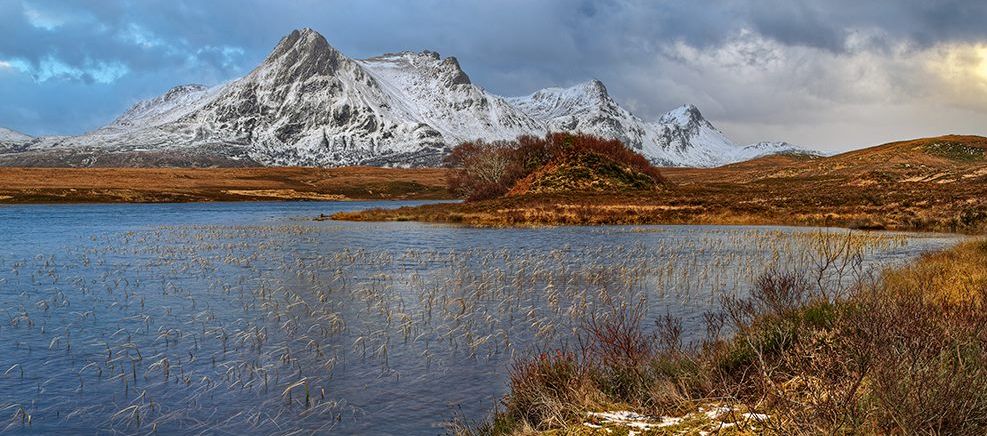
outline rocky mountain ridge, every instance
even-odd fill
[[[696,107],[688,104],[660,116],[656,122],[644,121],[620,106],[597,79],[568,88],[548,88],[524,97],[503,98],[475,85],[453,57],[443,58],[433,51],[391,53],[363,60],[348,59],[315,30],[299,29],[283,38],[262,64],[242,78],[212,87],[192,84],[175,87],[158,97],[139,102],[109,125],[80,136],[30,138],[0,133],[0,165],[37,164],[79,166],[95,166],[122,163],[129,165],[230,166],[251,165],[286,166],[336,166],[351,165],[418,166],[437,165],[452,146],[466,140],[507,140],[522,135],[542,135],[550,131],[573,131],[620,139],[659,166],[716,166],[799,148],[783,143],[760,143],[746,147],[736,145],[704,118]]]

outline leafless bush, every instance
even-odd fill
[[[532,359],[519,359],[512,366],[509,381],[511,394],[505,402],[506,414],[512,421],[527,423],[537,429],[545,429],[563,425],[577,417],[589,389],[589,381],[585,361],[572,352],[560,351],[543,353]]]
[[[754,321],[760,318],[781,316],[805,306],[812,298],[821,297],[811,290],[807,282],[802,274],[775,270],[771,270],[756,278],[748,296],[727,295],[722,298],[722,307],[726,316],[732,323],[733,327],[740,331],[747,330],[753,326]]]
[[[595,377],[606,394],[622,401],[631,401],[642,397],[641,393],[645,389],[649,378],[647,374],[647,365],[653,356],[653,337],[644,333],[642,326],[643,309],[640,303],[636,305],[616,306],[607,314],[591,318],[584,326],[584,341]]]

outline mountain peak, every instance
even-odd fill
[[[340,55],[338,51],[329,44],[325,37],[313,29],[307,28],[303,28],[294,30],[283,38],[268,56],[265,62],[266,64],[292,54],[303,56],[311,56],[324,57],[327,55],[334,57]]]
[[[413,52],[407,52],[412,56],[418,56],[423,57],[431,61],[441,61],[438,65],[439,70],[438,73],[441,77],[443,82],[448,86],[457,85],[467,85],[472,83],[469,77],[461,67],[457,58],[452,56],[447,56],[444,60],[438,52],[430,50],[423,50],[417,53]]]
[[[423,50],[421,51],[405,51],[385,54],[365,59],[358,62],[372,70],[380,69],[402,71],[406,74],[423,76],[434,80],[446,86],[463,85],[473,84],[469,77],[463,70],[455,57],[450,56],[443,59],[439,53],[431,50]]]
[[[579,113],[613,112],[618,106],[609,96],[605,85],[600,81],[595,79],[565,88],[546,88],[535,92],[529,96],[513,97],[506,99],[511,103],[536,120],[544,121]]]
[[[705,121],[705,120],[698,108],[694,105],[690,104],[685,104],[665,113],[659,119],[659,123],[664,124],[672,124],[680,126],[686,126],[695,123],[699,123]]]
[[[276,47],[272,54],[289,50],[293,48],[299,48],[320,49],[331,48],[325,37],[313,29],[307,28],[303,28],[294,30],[283,38]]]
[[[194,92],[203,91],[209,89],[205,86],[200,84],[182,84],[174,87],[170,89],[163,95],[162,99],[167,101],[179,96],[187,94]]]
[[[748,145],[744,148],[753,149],[781,148],[795,148],[796,146],[790,143],[783,141],[761,141]]]
[[[316,31],[309,28],[296,29],[283,38],[265,60],[259,68],[267,74],[274,73],[278,81],[288,80],[286,81],[303,80],[311,76],[331,74],[347,59],[340,52],[330,45],[326,39]]]
[[[770,155],[789,155],[809,157],[818,157],[825,156],[825,154],[817,151],[805,148],[783,141],[762,141],[750,145],[744,146],[742,152],[747,158],[752,159],[758,157]]]
[[[591,97],[600,101],[606,101],[609,97],[608,91],[605,85],[600,80],[595,79],[579,84],[572,88],[579,89],[584,94],[589,97]]]
[[[446,84],[450,85],[471,84],[471,81],[469,77],[462,69],[457,58],[451,56],[446,58],[442,61],[442,65],[450,74]]]
[[[326,38],[317,31],[311,28],[305,27],[304,28],[296,29],[287,35],[286,38],[293,39],[297,41],[318,41],[316,40],[326,41]]]
[[[433,78],[446,86],[463,85],[468,85],[472,83],[469,77],[463,70],[455,57],[450,56],[443,59],[439,53],[431,50],[423,50],[419,52],[413,51],[407,51],[392,53],[387,53],[360,61],[365,65],[386,65],[390,68],[396,68],[408,71],[419,71],[411,74],[422,74],[426,77]]]

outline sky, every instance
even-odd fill
[[[332,45],[350,57],[361,58],[388,52],[428,49],[457,58],[474,83],[502,96],[524,95],[548,86],[569,86],[595,78],[601,80],[619,103],[647,121],[684,103],[695,104],[711,122],[740,144],[779,139],[824,151],[840,151],[901,139],[952,133],[987,135],[987,2],[979,0],[807,0],[696,1],[692,0],[209,0],[100,0],[86,1],[0,0],[0,126],[34,135],[79,134],[108,123],[139,100],[156,96],[181,83],[219,84],[246,74],[293,28],[310,27],[322,33]]]

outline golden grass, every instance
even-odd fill
[[[919,261],[897,270],[886,273],[882,282],[888,293],[920,295],[935,302],[944,302],[950,304],[957,304],[965,302],[971,302],[981,305],[985,304],[983,300],[987,287],[987,240],[980,240],[961,244],[953,249],[925,256]]]

